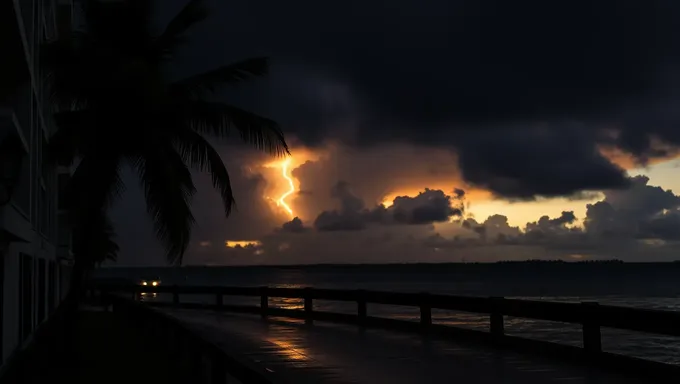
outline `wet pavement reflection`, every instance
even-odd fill
[[[432,339],[418,335],[379,330],[362,330],[353,326],[322,323],[307,325],[300,321],[279,318],[261,319],[256,316],[176,309],[165,309],[163,311],[182,320],[198,334],[215,342],[228,353],[245,358],[283,383],[450,383],[558,383],[621,384],[644,383],[608,372],[520,353],[496,350],[486,347]]]

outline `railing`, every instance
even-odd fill
[[[566,303],[509,299],[501,297],[471,297],[416,293],[400,293],[357,290],[342,290],[303,288],[243,287],[192,286],[112,286],[99,285],[92,288],[96,290],[131,294],[136,298],[143,292],[172,294],[172,302],[148,301],[149,305],[161,307],[165,306],[195,309],[209,309],[259,314],[263,316],[283,316],[311,321],[318,320],[357,324],[362,326],[398,329],[408,331],[434,333],[483,341],[498,346],[525,349],[546,353],[551,352],[563,357],[612,366],[617,369],[624,368],[647,374],[669,374],[680,375],[680,367],[606,352],[602,351],[601,328],[605,327],[672,336],[680,336],[680,312],[675,312],[600,305],[596,302]],[[581,324],[583,348],[507,335],[504,329],[504,316]],[[432,309],[462,311],[488,315],[490,322],[489,332],[432,324]],[[419,322],[392,319],[369,316],[367,310],[368,304],[375,304],[417,307],[420,311]],[[313,300],[355,302],[357,309],[356,314],[314,311]],[[275,308],[268,305],[271,298],[301,299],[304,303],[303,310]],[[223,296],[244,296],[260,298],[260,306],[235,305],[224,304]],[[214,295],[214,304],[192,303],[180,303],[180,294]]]

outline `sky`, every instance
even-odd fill
[[[272,66],[268,77],[220,91],[215,97],[277,120],[283,128],[293,156],[274,159],[233,141],[214,142],[231,174],[238,210],[225,220],[218,196],[206,175],[196,174],[198,192],[192,206],[197,222],[184,264],[210,265],[488,261],[534,259],[656,261],[680,260],[680,204],[678,170],[680,71],[680,25],[672,21],[680,14],[680,3],[673,0],[573,0],[566,2],[535,0],[488,0],[294,1],[254,0],[247,2],[208,1],[212,16],[194,31],[172,73],[179,77],[252,56],[269,56]],[[165,263],[162,246],[154,239],[151,223],[145,213],[142,194],[131,171],[123,175],[128,187],[123,199],[111,209],[121,247],[118,265],[159,265]],[[158,10],[159,26],[182,7],[183,0],[166,0]]]

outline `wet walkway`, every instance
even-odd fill
[[[233,356],[241,356],[259,369],[267,371],[279,383],[459,383],[472,384],[501,383],[505,384],[556,383],[579,384],[621,384],[644,383],[617,374],[515,352],[501,351],[481,346],[472,346],[447,340],[433,340],[423,336],[379,330],[362,330],[354,326],[330,324],[319,322],[312,326],[293,320],[275,318],[263,320],[256,316],[173,309],[163,310],[182,320],[202,336],[212,340]]]

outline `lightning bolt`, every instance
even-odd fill
[[[281,164],[282,177],[288,182],[289,186],[289,190],[282,194],[277,201],[277,206],[281,206],[293,217],[293,212],[289,205],[286,203],[285,199],[289,196],[295,192],[295,188],[294,183],[292,177],[288,175],[288,170],[290,163],[291,158],[287,158],[289,159],[284,160]]]

